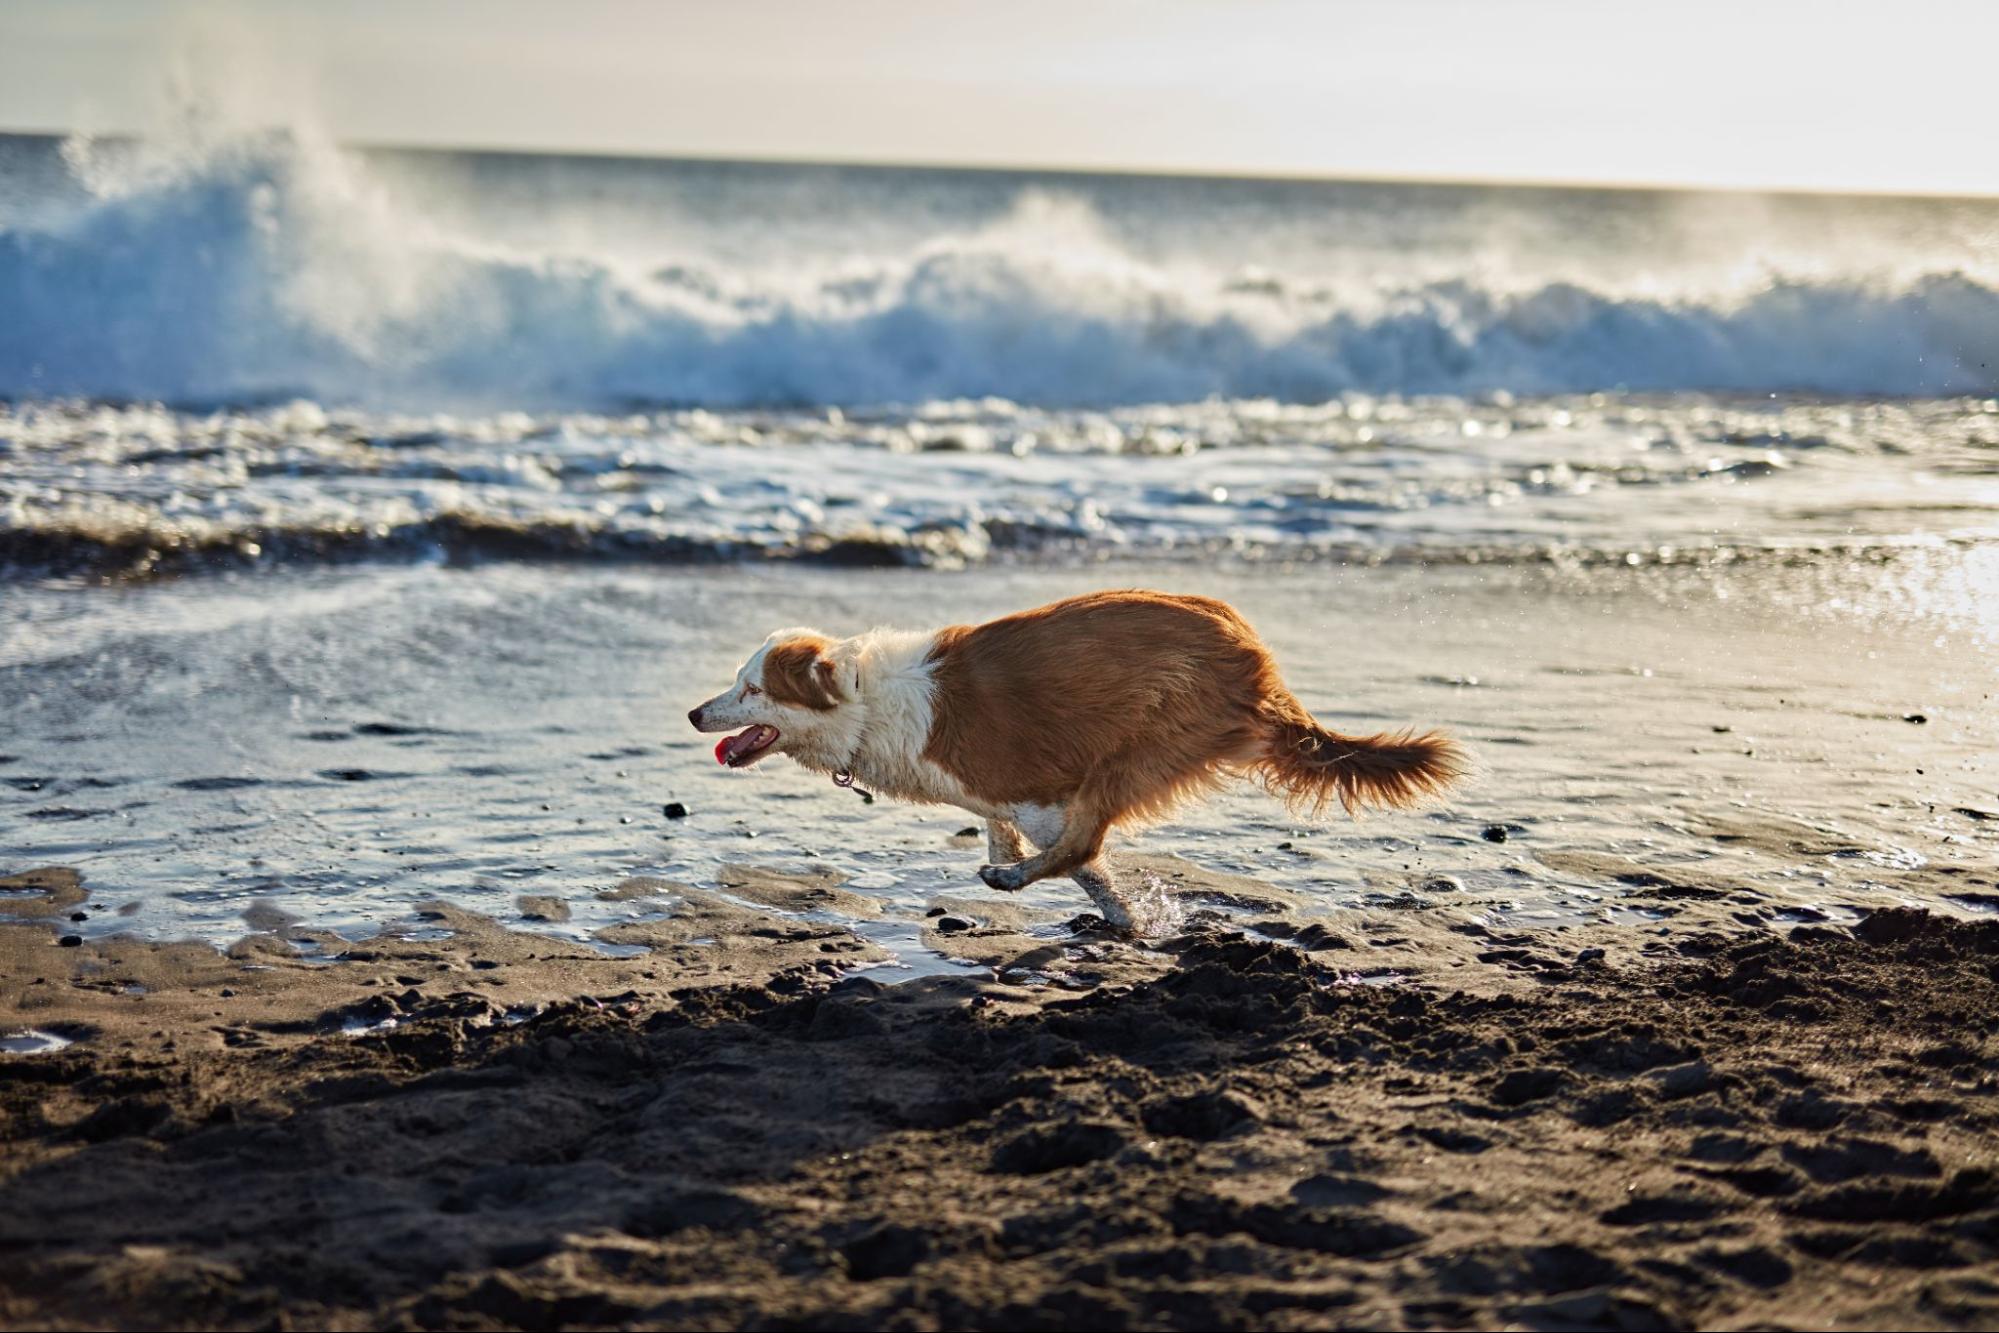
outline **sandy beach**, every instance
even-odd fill
[[[993,974],[882,983],[846,972],[871,946],[797,915],[845,895],[837,883],[741,868],[726,896],[640,880],[611,892],[680,895],[681,909],[647,933],[653,953],[623,961],[439,907],[450,941],[361,940],[338,966],[311,965],[256,934],[229,953],[112,939],[65,949],[34,925],[0,931],[9,1018],[78,1044],[0,1067],[5,1156],[0,1317],[11,1327],[593,1328],[1984,1327],[1998,1314],[1999,1188],[1993,1169],[1999,927],[1888,908],[1847,929],[1703,930],[1643,947],[1615,926],[1508,935],[1440,906],[1340,912],[1297,928],[1281,891],[1159,862],[1189,912],[1186,933],[1138,947],[1089,932],[1047,938],[981,903],[930,920]],[[65,876],[10,880],[62,906],[91,896]],[[1350,968],[1383,958],[1408,979],[1367,985]],[[1215,903],[1257,911],[1253,932],[1221,925]]]
[[[86,812],[20,820],[54,856],[0,884],[4,1305],[8,1326],[332,1327],[1980,1327],[1998,1315],[1994,1009],[1999,953],[1980,651],[1925,617],[1830,615],[1765,572],[1691,611],[1685,584],[1533,571],[1140,572],[1232,596],[1260,621],[1306,693],[1459,730],[1481,767],[1459,798],[1423,814],[1304,826],[1245,791],[1122,844],[1118,864],[1171,894],[1180,924],[1159,939],[1112,938],[1065,883],[1003,897],[977,885],[978,843],[961,812],[872,805],[789,768],[721,773],[697,735],[647,724],[738,650],[730,625],[748,598],[776,619],[1006,606],[1102,576],[1087,569],[958,575],[520,570],[344,573],[291,591],[199,581],[134,588],[101,623],[102,595],[49,593],[29,624],[60,624],[116,691],[54,691],[78,658],[16,660],[11,809]],[[301,717],[290,674],[255,683],[301,631],[347,698]],[[283,860],[291,826],[352,839],[322,879]],[[259,746],[223,762],[201,747],[220,705]],[[451,643],[508,624],[506,675]],[[476,853],[490,837],[540,870],[514,879]],[[628,645],[578,672],[567,635]],[[671,623],[680,666],[662,670],[656,626]],[[143,747],[113,721],[151,715]],[[364,663],[425,661],[422,678]]]

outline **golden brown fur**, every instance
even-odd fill
[[[1208,598],[1131,590],[1092,593],[982,624],[940,631],[931,654],[936,711],[924,755],[951,774],[970,794],[993,805],[1028,804],[1067,808],[1068,818],[1059,841],[1031,862],[1031,878],[1063,874],[1095,860],[1111,827],[1154,819],[1230,775],[1252,776],[1294,805],[1316,810],[1336,798],[1351,812],[1362,805],[1401,806],[1445,787],[1463,768],[1455,743],[1438,735],[1350,738],[1321,727],[1285,687],[1274,662],[1255,632],[1228,604]]]
[[[836,707],[843,697],[835,681],[833,664],[823,656],[831,641],[823,638],[796,638],[773,646],[766,656],[763,672],[763,688],[776,702],[826,712]]]

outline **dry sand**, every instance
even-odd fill
[[[1990,1326],[1999,1319],[1998,926],[1885,908],[1854,925],[1744,930],[1689,881],[1636,886],[1708,916],[1661,937],[1604,925],[1507,935],[1443,900],[1301,918],[1284,892],[1154,860],[1188,912],[1185,933],[1143,948],[981,898],[938,898],[928,925],[983,968],[886,987],[863,970],[881,951],[802,912],[864,910],[835,882],[736,867],[720,895],[642,879],[605,892],[676,895],[673,915],[615,930],[653,952],[621,959],[437,905],[447,939],[379,938],[348,946],[340,966],[304,962],[276,933],[252,934],[229,953],[117,937],[61,946],[64,911],[86,895],[65,871],[5,882],[18,923],[0,928],[5,1025],[77,1039],[62,1051],[0,1058],[5,1183],[0,1183],[0,1322],[10,1327],[836,1328]],[[1220,902],[1259,920],[1248,934],[1207,910]]]

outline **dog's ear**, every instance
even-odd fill
[[[837,678],[837,665],[822,651],[831,644],[822,639],[794,639],[777,644],[766,653],[763,670],[764,688],[770,697],[779,703],[822,711],[833,709],[847,695]]]
[[[837,702],[847,696],[847,691],[843,688],[836,663],[828,657],[820,656],[815,660],[814,670],[821,688],[825,694]]]

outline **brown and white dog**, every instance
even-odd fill
[[[719,763],[742,768],[772,753],[786,753],[804,767],[904,800],[960,806],[987,820],[989,862],[978,873],[991,888],[1013,891],[1052,875],[1073,877],[1115,928],[1132,928],[1131,898],[1120,892],[1102,855],[1106,836],[1114,828],[1153,821],[1232,776],[1253,779],[1294,807],[1316,812],[1333,799],[1353,813],[1362,805],[1401,807],[1443,789],[1464,771],[1456,743],[1435,733],[1348,737],[1321,726],[1285,687],[1266,647],[1233,607],[1213,599],[1134,590],[1092,593],[981,624],[923,632],[880,630],[838,640],[808,629],[779,630],[741,667],[733,687],[689,712],[699,732],[736,731],[715,747]]]

